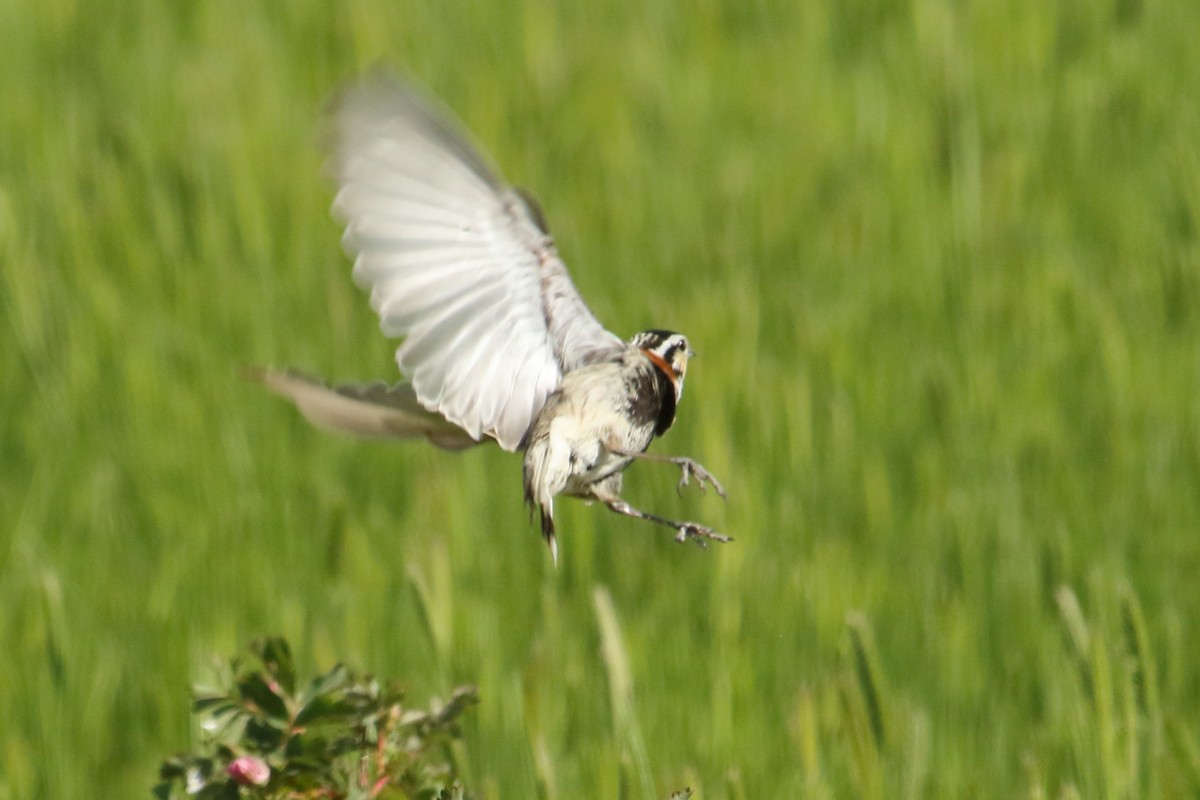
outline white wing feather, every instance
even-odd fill
[[[565,372],[620,351],[622,341],[601,326],[579,296],[547,233],[541,229],[520,194],[505,185],[449,119],[409,87],[379,79],[346,93],[335,115],[335,171],[340,186],[334,208],[346,222],[344,244],[355,257],[354,278],[368,292],[385,334],[405,338],[396,353],[400,368],[410,379],[418,401],[477,439],[490,435],[505,449],[514,451]]]

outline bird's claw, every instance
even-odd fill
[[[679,543],[684,543],[690,539],[702,548],[706,548],[708,540],[720,543],[727,543],[734,540],[730,537],[719,533],[711,528],[690,522],[678,523],[675,541]]]
[[[697,486],[704,493],[707,488],[706,484],[711,485],[720,497],[727,502],[727,494],[721,483],[706,469],[698,463],[688,458],[681,458],[676,463],[681,469],[682,475],[677,487],[677,492],[682,494],[683,488],[689,484],[690,478],[695,477]]]

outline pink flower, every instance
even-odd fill
[[[244,785],[266,786],[270,777],[270,769],[266,762],[256,756],[242,756],[231,762],[227,768],[227,773],[237,784]]]

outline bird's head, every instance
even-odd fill
[[[639,349],[670,379],[675,389],[676,401],[681,398],[688,359],[694,355],[685,336],[674,332],[656,329],[640,332],[631,339],[630,344]]]

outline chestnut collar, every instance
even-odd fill
[[[658,354],[651,350],[642,348],[641,351],[670,381],[673,387],[678,385],[675,373],[671,366]]]

